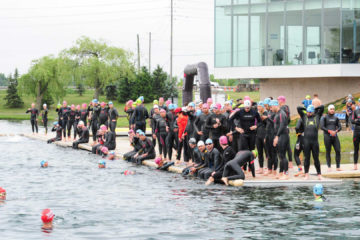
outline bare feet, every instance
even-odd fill
[[[309,173],[305,173],[304,180],[309,180]]]
[[[301,171],[300,171],[295,174],[294,175],[295,177],[304,176],[304,173]]]
[[[322,174],[318,174],[318,180],[323,180],[322,176],[320,175]]]
[[[354,170],[358,170],[358,168],[357,164],[354,164]]]
[[[272,170],[270,170],[266,171],[263,175],[264,176],[268,176],[272,174]]]
[[[288,168],[293,168],[293,163],[291,162],[288,163]]]
[[[283,174],[279,179],[280,180],[289,180],[289,176],[287,174]]]
[[[228,180],[228,178],[224,177],[220,179],[224,182],[224,184],[228,186],[229,185]]]
[[[210,178],[206,181],[205,185],[208,186],[214,182],[214,178],[212,177],[208,177]]]
[[[336,171],[342,171],[344,170],[340,168],[336,168]]]
[[[331,172],[332,171],[331,166],[329,169],[328,167],[328,172]]]
[[[280,175],[282,175],[282,173],[278,173],[275,177],[276,179],[280,179]]]
[[[261,168],[257,170],[256,173],[257,174],[263,174],[264,172],[263,168]]]

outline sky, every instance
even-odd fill
[[[72,47],[78,37],[85,36],[95,39],[105,40],[108,44],[137,53],[137,33],[140,38],[141,65],[149,66],[149,31],[152,35],[151,70],[159,65],[169,72],[170,68],[170,12],[171,0],[37,0],[1,0],[0,15],[1,42],[0,47],[0,72],[7,74],[12,73],[16,67],[21,74],[26,73],[31,65],[31,61],[50,54],[57,55],[61,50]],[[210,73],[213,73],[214,63],[214,2],[210,0],[174,0],[173,75],[182,77],[185,65],[204,61],[208,64]]]

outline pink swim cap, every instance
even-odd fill
[[[107,153],[109,151],[107,147],[106,148],[105,146],[101,148],[101,150],[103,153]]]
[[[102,106],[102,107],[106,105],[106,103],[105,102],[101,102],[100,106]]]
[[[219,103],[215,104],[215,107],[219,110],[220,110],[222,106],[220,105],[222,104]]]
[[[76,109],[80,110],[80,105],[78,105],[77,104]]]
[[[244,98],[244,102],[246,100],[250,100],[252,99],[248,96],[245,96]]]
[[[202,105],[202,107],[208,109],[209,107],[207,103],[206,103]]]
[[[132,105],[133,104],[133,100],[129,100],[127,103],[128,105]]]
[[[83,108],[87,108],[87,104],[85,103],[83,103],[82,106]]]
[[[68,103],[65,101],[63,101],[63,105],[66,104]]]
[[[208,98],[207,101],[207,103],[211,102],[212,103],[213,102],[212,98]]]
[[[278,98],[278,102],[279,101],[285,102],[286,100],[285,96],[279,96]]]
[[[73,103],[71,106],[71,109],[74,109],[75,107],[75,105]]]
[[[165,98],[161,97],[160,96],[159,101],[164,101],[164,99]]]
[[[101,125],[100,128],[101,130],[106,131],[107,131],[107,129],[106,125]]]
[[[228,143],[228,140],[226,136],[221,136],[219,140],[220,144],[225,145],[229,144]]]
[[[155,163],[158,165],[160,165],[162,161],[161,157],[157,157],[155,160]]]
[[[166,105],[168,105],[172,103],[170,102],[172,101],[168,100],[166,101]]]
[[[160,113],[165,112],[166,114],[166,110],[164,109],[162,109],[161,108]]]
[[[52,222],[55,215],[53,213],[50,209],[44,209],[42,212],[41,220],[45,223],[47,223]]]

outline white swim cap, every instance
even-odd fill
[[[245,100],[244,103],[244,107],[251,107],[251,101],[249,100]]]
[[[328,106],[328,111],[332,109],[335,109],[335,106],[331,104],[331,105]]]

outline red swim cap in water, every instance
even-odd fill
[[[47,223],[52,222],[55,215],[53,213],[50,209],[44,209],[42,212],[41,220],[45,223]]]
[[[0,200],[5,200],[6,198],[6,190],[1,187],[0,188]]]

